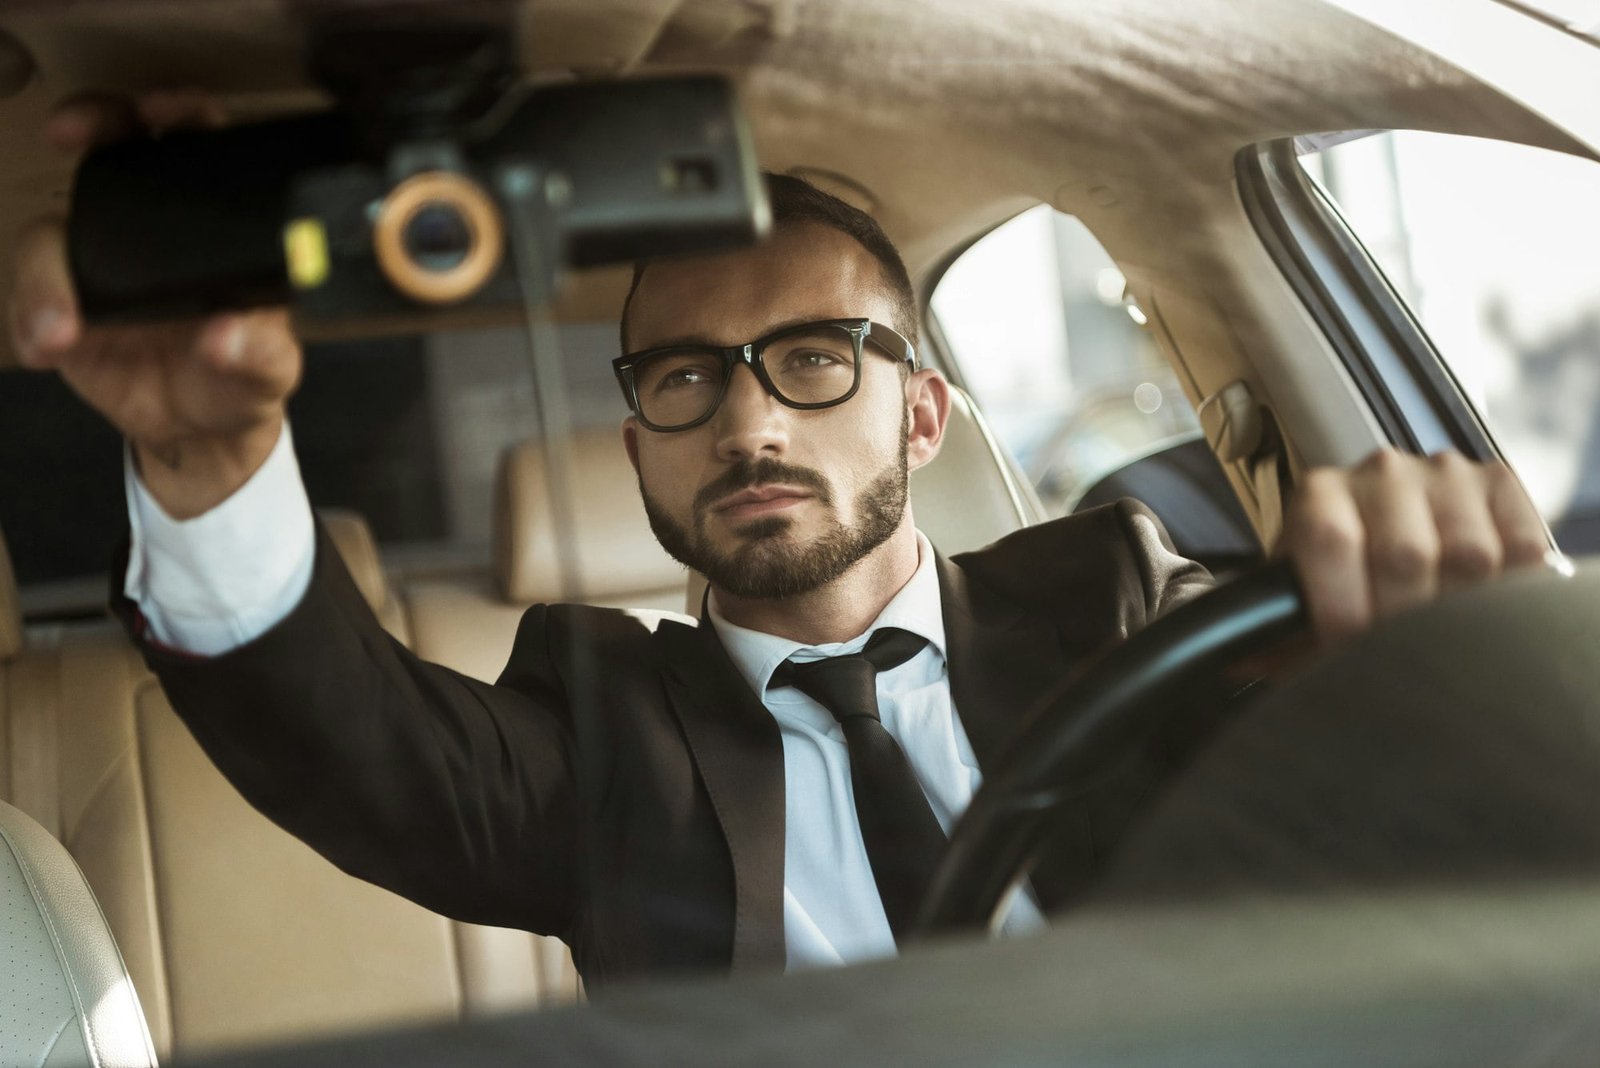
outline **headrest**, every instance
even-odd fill
[[[3,536],[0,531],[0,660],[5,660],[17,654],[22,647],[22,619],[18,588]]]
[[[496,485],[495,560],[501,595],[509,602],[520,604],[567,600],[600,601],[626,599],[633,595],[682,586],[685,570],[662,550],[651,532],[637,489],[637,479],[623,447],[617,427],[577,430],[569,440],[573,466],[569,479],[574,492],[570,517],[575,532],[579,597],[562,588],[551,497],[546,478],[543,442],[524,441],[502,452]]]
[[[373,535],[365,519],[355,512],[341,509],[319,509],[317,513],[363,597],[376,614],[382,615],[389,603],[390,593]]]
[[[909,493],[917,525],[941,553],[949,555],[980,548],[1014,531],[1047,518],[1031,486],[1013,468],[980,413],[961,389],[951,386],[952,404],[940,453],[934,460],[911,474]]]

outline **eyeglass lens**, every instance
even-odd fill
[[[824,404],[844,398],[855,381],[855,345],[852,333],[843,327],[823,326],[772,340],[758,353],[772,386],[783,400],[798,404]],[[672,427],[692,423],[708,413],[721,393],[724,374],[730,373],[720,354],[713,350],[682,349],[653,355],[634,366],[633,376],[641,414],[652,425]]]

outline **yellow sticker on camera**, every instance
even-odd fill
[[[284,232],[284,246],[289,276],[294,287],[302,290],[315,288],[325,283],[329,273],[329,258],[326,232],[320,220],[315,218],[300,218],[289,223]]]

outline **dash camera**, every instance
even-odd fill
[[[495,36],[465,37],[461,47],[410,32],[377,47],[368,34],[355,49],[347,37],[325,54],[364,57],[364,66],[322,74],[342,104],[331,111],[218,130],[187,131],[109,146],[88,156],[76,176],[68,231],[69,255],[85,316],[92,322],[161,318],[288,302],[307,338],[385,333],[512,320],[532,299],[547,299],[561,270],[749,245],[771,222],[749,135],[729,84],[718,76],[695,76],[562,84],[523,91],[497,62],[481,62],[485,40],[502,59],[510,50]],[[434,65],[426,69],[404,57],[426,54]]]

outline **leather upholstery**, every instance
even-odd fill
[[[988,425],[964,391],[952,385],[952,406],[941,451],[934,460],[911,474],[911,505],[918,526],[946,556],[981,548],[1022,527],[1029,526],[1048,518],[1031,485],[1013,470]]]
[[[335,1032],[484,1015],[577,997],[577,980],[563,945],[530,934],[454,923],[343,874],[250,808],[224,780],[177,719],[160,688],[118,626],[105,622],[33,628],[27,648],[0,666],[0,792],[65,844],[98,896],[144,1007],[156,1051],[164,1057]],[[391,631],[405,632],[404,603],[384,582],[371,537],[358,517],[335,517],[329,529],[341,531],[348,564]]]
[[[155,1053],[134,988],[103,915],[82,874],[64,848],[33,820],[11,805],[0,803],[0,962],[0,1020],[0,1064],[113,1068],[147,1068],[156,1064]]]
[[[612,606],[676,608],[686,571],[662,550],[651,532],[636,487],[636,477],[615,427],[576,430],[571,440],[575,495],[570,518],[576,532],[578,592],[563,589],[553,516],[555,510],[546,478],[543,443],[533,439],[508,448],[501,456],[496,489],[495,560],[500,595],[511,604],[571,601]]]
[[[412,581],[405,590],[414,651],[425,658],[486,681],[495,680],[506,663],[523,610],[531,604],[575,599],[562,587],[542,441],[529,439],[508,447],[501,454],[496,475],[494,530],[494,574],[492,580]],[[578,570],[582,603],[674,615],[683,603],[684,568],[664,553],[651,532],[638,494],[636,478],[614,426],[575,431],[570,447],[575,468],[572,481],[579,497],[571,513],[578,546]]]

